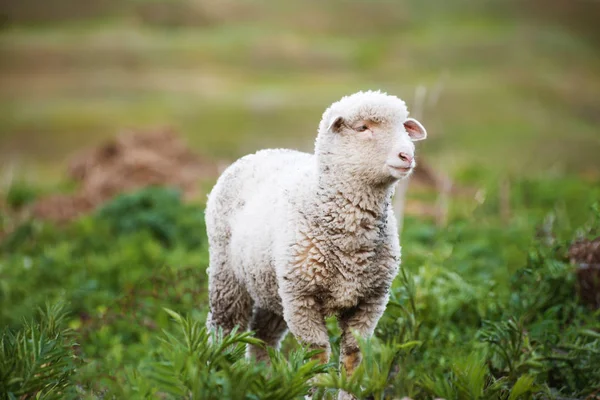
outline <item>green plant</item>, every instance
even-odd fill
[[[161,393],[162,397],[171,398],[191,397],[196,398],[225,398],[234,400],[255,398],[279,400],[297,398],[307,394],[310,388],[310,380],[319,373],[323,372],[326,367],[308,359],[316,353],[300,349],[291,353],[286,357],[275,351],[269,351],[270,364],[248,364],[244,358],[246,344],[261,345],[260,341],[252,337],[251,332],[232,332],[226,336],[219,332],[207,332],[200,321],[181,316],[168,308],[166,312],[175,320],[177,330],[174,334],[166,330],[155,355],[151,360],[142,361],[137,369],[130,372],[123,389],[117,393],[132,396],[131,387],[136,396],[146,397],[154,393]]]
[[[0,342],[0,398],[5,399],[27,398],[48,399],[56,399],[75,398],[74,384],[71,378],[76,370],[76,360],[72,350],[76,344],[73,330],[64,327],[64,322],[67,317],[63,303],[56,303],[39,310],[39,318],[37,322],[29,321],[25,322],[22,328],[16,331],[7,329],[2,331]]]
[[[181,199],[181,193],[175,189],[167,189],[159,187],[150,187],[132,193],[122,194],[103,206],[96,212],[95,217],[107,224],[115,235],[125,235],[141,231],[147,231],[156,239],[166,246],[172,246],[178,243],[191,248],[201,245],[205,240],[204,215],[201,210],[183,205]]]
[[[5,198],[8,206],[14,209],[18,209],[34,201],[40,192],[33,186],[22,181],[16,181],[11,184],[8,188]]]

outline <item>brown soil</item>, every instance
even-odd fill
[[[66,221],[88,212],[118,194],[153,185],[171,186],[181,189],[186,200],[199,194],[199,181],[217,178],[219,170],[216,162],[203,159],[191,152],[182,139],[173,130],[163,129],[153,131],[127,132],[106,143],[94,148],[86,150],[74,155],[68,166],[68,176],[81,184],[79,191],[72,195],[55,195],[40,199],[33,207],[35,217],[57,221]]]
[[[594,309],[600,309],[600,237],[593,240],[581,240],[574,243],[569,250],[569,258],[571,262],[577,266],[578,292],[583,302]]]

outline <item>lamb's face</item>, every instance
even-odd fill
[[[322,171],[340,175],[340,179],[349,179],[376,184],[390,183],[408,176],[412,171],[415,165],[414,157],[415,149],[413,141],[426,139],[426,131],[418,121],[408,117],[408,111],[404,102],[398,97],[375,91],[357,93],[345,97],[330,106],[324,113],[319,129],[315,150]]]
[[[342,116],[336,116],[333,120],[326,131],[320,133],[317,149],[320,158],[324,158],[327,164],[347,176],[376,184],[389,183],[407,177],[412,171],[415,166],[415,150],[414,141],[426,139],[426,131],[419,122],[411,118],[400,119],[396,118],[385,119],[379,118],[361,118],[353,120]]]

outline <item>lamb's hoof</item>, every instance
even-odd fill
[[[304,399],[307,400],[312,400],[313,396],[316,391],[316,389],[315,387],[311,387],[308,392],[308,394],[304,396]]]

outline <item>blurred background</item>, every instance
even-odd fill
[[[429,139],[419,145],[421,155],[430,167],[452,176],[466,170],[481,169],[502,175],[577,174],[597,183],[600,169],[600,66],[600,2],[593,0],[487,0],[483,1],[387,0],[361,1],[348,0],[285,2],[266,0],[99,0],[86,2],[71,0],[0,0],[0,166],[5,176],[17,173],[33,181],[50,181],[62,175],[68,156],[82,147],[94,145],[127,129],[170,128],[185,137],[193,151],[216,160],[230,160],[265,147],[291,147],[310,151],[322,112],[332,102],[357,90],[379,89],[403,98],[429,131]]]

